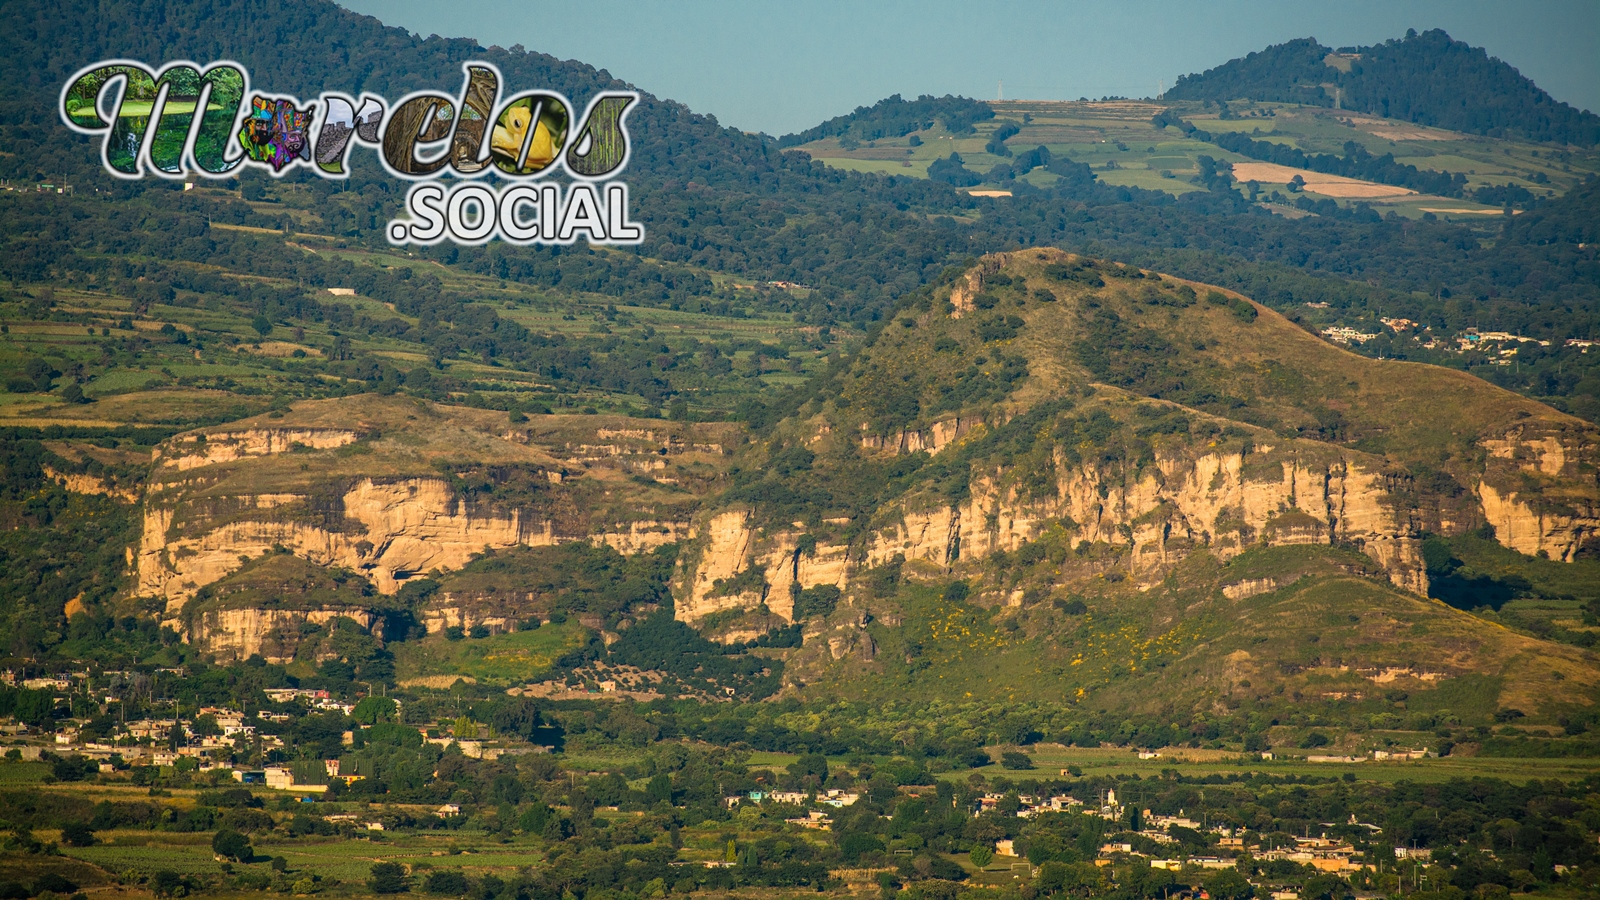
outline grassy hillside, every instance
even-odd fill
[[[1339,723],[1428,730],[1439,724],[1486,724],[1502,709],[1517,709],[1544,722],[1587,709],[1598,697],[1600,666],[1592,653],[1520,635],[1440,603],[1401,592],[1371,575],[1372,563],[1358,554],[1326,548],[1286,547],[1252,551],[1223,565],[1204,557],[1193,559],[1152,591],[1074,572],[1070,555],[1051,578],[1057,587],[1050,599],[1013,606],[985,606],[950,600],[949,582],[905,585],[891,598],[871,601],[876,657],[836,661],[809,646],[787,662],[790,676],[803,682],[802,696],[880,703],[893,698],[914,703],[938,701],[1017,702],[1074,709],[1094,718],[1122,715],[1174,718],[1238,717],[1306,724]],[[982,584],[1026,578],[1018,559],[994,560],[971,574]],[[1254,582],[1260,593],[1231,600],[1222,590]]]

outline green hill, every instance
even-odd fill
[[[1556,100],[1513,67],[1436,29],[1371,46],[1333,50],[1307,38],[1276,45],[1198,74],[1183,76],[1164,97],[1173,100],[1229,101],[1239,99],[1270,100],[1338,107],[1466,133],[1592,147],[1600,143],[1600,116]]]
[[[785,663],[792,686],[803,696],[878,701],[891,697],[1078,704],[1100,716],[1122,711],[1175,716],[1186,710],[1248,706],[1268,715],[1299,705],[1341,722],[1427,709],[1484,722],[1508,707],[1548,721],[1591,703],[1600,672],[1593,652],[1539,639],[1425,597],[1430,571],[1455,590],[1446,569],[1423,558],[1429,534],[1499,533],[1501,572],[1543,573],[1532,553],[1568,560],[1576,579],[1600,574],[1586,530],[1597,501],[1592,481],[1600,440],[1592,426],[1449,369],[1366,359],[1332,345],[1244,298],[1125,266],[1043,250],[992,257],[908,302],[858,358],[769,434],[714,508],[710,535],[688,546],[678,617],[742,635],[732,609],[793,609],[807,640]],[[1544,513],[1546,547],[1529,544],[1493,499],[1512,491]],[[1525,595],[1564,596],[1560,578],[1544,573],[1523,584]],[[828,584],[843,589],[833,602],[813,600]],[[1535,447],[1562,447],[1559,469]],[[1553,526],[1563,510],[1577,531]],[[712,585],[710,573],[745,573]]]

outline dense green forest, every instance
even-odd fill
[[[858,141],[870,141],[885,138],[900,137],[938,125],[953,133],[971,133],[973,124],[994,118],[994,112],[986,104],[969,98],[947,95],[941,99],[926,94],[913,101],[906,101],[897,93],[869,107],[859,107],[851,113],[833,118],[813,128],[779,138],[777,144],[784,148],[801,145],[826,137],[852,138]]]
[[[1452,332],[1471,326],[1526,334],[1558,343],[1599,333],[1594,249],[1597,213],[1589,190],[1538,203],[1512,223],[1479,226],[1387,219],[1373,212],[1302,201],[1315,216],[1293,220],[1267,213],[1224,184],[1183,196],[1103,184],[1071,160],[1052,160],[1049,170],[1064,176],[1048,190],[1024,186],[1002,205],[930,181],[840,172],[781,149],[780,142],[723,128],[679,105],[646,96],[629,120],[635,146],[629,177],[648,240],[637,253],[668,265],[640,267],[625,253],[506,247],[429,249],[424,255],[477,272],[534,285],[559,283],[618,297],[629,303],[682,304],[707,286],[672,264],[812,285],[814,292],[780,300],[803,323],[869,325],[944,266],[974,253],[1046,243],[1131,260],[1189,277],[1217,279],[1281,308],[1326,301],[1353,316],[1380,307]],[[175,257],[183,234],[191,258],[225,244],[201,220],[262,223],[239,210],[215,209],[152,180],[121,184],[97,172],[95,144],[63,133],[53,106],[58,84],[88,57],[209,58],[238,47],[257,84],[306,94],[335,89],[389,94],[459,81],[461,61],[484,57],[500,66],[510,84],[559,88],[577,101],[618,83],[591,67],[459,39],[419,38],[321,3],[282,2],[247,22],[205,1],[151,4],[69,12],[41,5],[17,9],[17,50],[0,63],[8,83],[23,87],[2,100],[4,140],[17,151],[0,163],[0,174],[14,181],[66,177],[80,189],[71,197],[8,194],[3,251],[7,278],[32,282],[86,267],[77,257],[131,251],[138,241],[141,268]],[[250,190],[269,200],[277,188],[305,182],[318,195],[316,231],[379,245],[382,222],[398,208],[399,198],[368,155],[356,153],[352,181],[340,187],[302,175]],[[927,99],[881,103],[823,127],[891,131],[947,117],[957,128],[979,114],[969,100]],[[1563,403],[1591,376],[1593,359],[1531,362],[1487,375],[1502,384]],[[250,54],[264,25],[296,37],[296,64],[275,53]],[[193,32],[169,42],[163,32],[136,26],[155,17],[157,5],[168,20],[197,22]],[[671,394],[652,373],[624,377],[629,389]],[[127,219],[164,220],[188,214],[183,227],[129,230]]]
[[[1163,96],[1172,100],[1272,100],[1344,108],[1467,133],[1591,147],[1600,144],[1600,116],[1556,100],[1511,66],[1436,29],[1366,47],[1341,48],[1336,52],[1345,59],[1329,58],[1335,51],[1308,37],[1275,45],[1198,74],[1184,76]]]

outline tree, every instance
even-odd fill
[[[357,703],[351,713],[352,718],[365,725],[374,725],[379,723],[392,721],[396,705],[394,700],[384,697],[367,697]]]
[[[61,841],[71,847],[87,847],[92,846],[97,842],[93,831],[88,824],[80,822],[65,823],[61,830]]]
[[[263,314],[258,314],[252,320],[251,324],[253,329],[263,338],[267,337],[273,330],[272,322]]]
[[[974,847],[970,853],[970,859],[973,864],[981,869],[987,866],[994,859],[994,852],[992,848],[986,844],[980,844]]]
[[[397,863],[384,862],[375,864],[371,867],[367,885],[369,889],[378,894],[396,894],[408,891],[409,887],[406,872],[403,866]]]
[[[1249,900],[1254,894],[1254,888],[1244,876],[1235,869],[1224,869],[1208,873],[1202,882],[1213,900]]]
[[[153,893],[159,897],[184,897],[188,895],[191,884],[188,878],[177,872],[170,870],[159,870],[150,877],[149,885]]]
[[[818,753],[810,753],[801,756],[787,767],[788,773],[798,779],[803,780],[809,776],[814,777],[818,786],[826,782],[829,771],[826,757]]]
[[[254,857],[253,849],[247,837],[239,832],[228,828],[224,828],[215,833],[212,843],[212,848],[216,854],[230,860],[242,862],[248,862]]]
[[[18,720],[34,727],[39,727],[52,718],[55,707],[55,698],[50,690],[40,690],[24,689],[18,693],[12,715]]]
[[[863,853],[884,851],[885,847],[881,839],[874,835],[860,832],[851,832],[841,836],[839,840],[840,851],[845,860],[852,862],[857,861]]]
[[[1039,868],[1035,884],[1040,891],[1046,893],[1054,893],[1059,891],[1065,886],[1069,870],[1065,863],[1051,860],[1043,863]]]
[[[1002,767],[1009,770],[1030,770],[1034,768],[1032,760],[1027,754],[1014,751],[1002,752]]]
[[[1309,879],[1302,885],[1300,895],[1307,900],[1340,900],[1353,895],[1348,883],[1332,875],[1319,873]]]
[[[470,889],[470,884],[464,874],[457,869],[432,871],[426,878],[424,888],[427,893],[439,895],[461,895],[467,893]]]

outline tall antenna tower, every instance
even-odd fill
[[[997,83],[997,100],[1003,100],[1003,80],[999,80]]]

